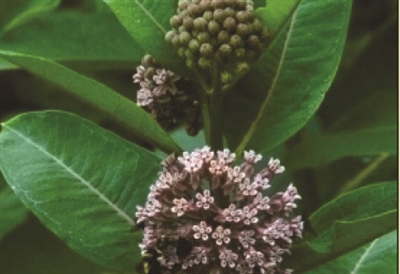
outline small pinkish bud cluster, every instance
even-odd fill
[[[263,158],[253,151],[245,152],[245,162],[239,165],[234,165],[235,155],[228,150],[213,152],[208,146],[190,153],[186,152],[180,157],[171,156],[163,162],[163,169],[157,181],[150,189],[147,201],[144,207],[139,206],[136,213],[137,223],[144,227],[144,237],[140,247],[143,253],[157,253],[157,261],[160,265],[162,274],[173,273],[189,273],[196,274],[213,273],[218,274],[231,273],[243,274],[290,273],[290,270],[279,269],[283,254],[288,253],[294,239],[302,237],[303,223],[300,216],[292,216],[291,212],[296,206],[296,201],[301,198],[291,183],[285,191],[270,195],[266,193],[274,176],[284,172],[284,168],[277,159],[270,159],[266,167],[255,173],[255,166]]]
[[[159,64],[149,55],[145,55],[142,60],[141,64],[136,68],[136,72],[133,76],[133,82],[139,84],[140,87],[137,93],[137,104],[149,111],[165,129],[170,129],[179,124],[183,124],[186,130],[189,135],[196,135],[202,126],[202,119],[197,96],[194,92],[188,92],[177,88],[177,83],[180,78],[177,74],[164,68]]]
[[[171,71],[166,69],[162,68],[156,64],[154,59],[149,55],[145,55],[142,60],[142,64],[136,68],[137,73],[133,75],[133,82],[139,84],[140,88],[137,94],[137,104],[140,106],[147,106],[151,107],[154,103],[154,99],[159,97],[175,95],[177,93],[177,89],[174,83],[181,78]]]

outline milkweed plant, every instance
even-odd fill
[[[5,103],[1,105],[0,162],[2,171],[0,201],[1,270],[5,273],[107,273],[182,274],[395,273],[397,253],[397,144],[395,55],[396,43],[387,38],[396,31],[396,1],[370,2],[341,0],[180,0],[146,1],[142,0],[22,1],[15,4],[1,0],[0,45],[0,63]],[[18,239],[30,235],[29,251],[37,255],[18,258]]]

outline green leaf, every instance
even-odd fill
[[[235,90],[225,96],[226,121],[235,121],[235,123],[225,123],[227,140],[230,147],[237,147],[236,154],[241,154],[244,149],[250,148],[261,152],[266,151],[283,142],[303,126],[314,113],[319,106],[336,73],[345,40],[351,8],[351,1],[344,0],[336,1],[324,1],[302,0],[289,20],[252,70],[244,77]]]
[[[10,187],[6,185],[1,188],[0,195],[0,240],[9,232],[13,230],[16,227],[23,223],[27,216],[28,212],[27,208],[24,206],[10,188]],[[5,184],[4,178],[0,173],[0,183],[1,185]]]
[[[1,7],[0,12],[0,34],[2,34],[17,26],[22,24],[51,10],[56,8],[59,4],[61,0],[15,0],[11,1],[7,0],[0,0]]]
[[[376,155],[382,153],[387,153],[390,155],[397,155],[397,125],[391,126],[382,126],[361,130],[321,135],[306,140],[301,143],[290,152],[286,162],[291,169],[299,169],[309,167],[315,167],[327,164],[342,157],[349,156],[363,156]]]
[[[139,242],[142,234],[134,231],[134,216],[136,205],[144,203],[150,185],[155,179],[159,165],[159,158],[139,147],[127,142],[115,135],[100,128],[94,124],[75,115],[57,111],[46,111],[23,114],[4,123],[0,141],[2,158],[0,163],[6,180],[19,198],[52,231],[67,242],[70,247],[86,257],[104,266],[121,270],[132,270],[140,258]]]
[[[104,85],[49,60],[42,58],[6,51],[0,51],[0,57],[12,62],[34,74],[61,86],[68,92],[82,100],[105,112],[144,140],[157,146],[162,150],[169,153],[175,151],[180,151],[179,147],[172,141],[168,135],[159,125],[153,117],[135,104]]]
[[[365,245],[348,253],[317,268],[310,271],[304,272],[307,274],[332,273],[355,273],[359,274],[382,273],[396,273],[397,265],[397,231],[395,230],[381,237],[377,238]]]
[[[96,6],[90,9],[84,11],[78,10],[58,10],[50,13],[39,20],[35,20],[25,25],[11,31],[0,39],[0,49],[5,50],[19,52],[24,54],[37,56],[61,62],[65,62],[87,66],[91,64],[97,68],[107,65],[108,68],[113,67],[129,67],[134,70],[132,63],[139,63],[145,53],[135,42],[121,25],[112,12],[101,2],[97,2]]]
[[[337,159],[347,156],[367,156],[385,153],[389,155],[396,155],[398,150],[397,145],[397,122],[396,103],[397,91],[394,84],[392,88],[376,90],[376,91],[338,118],[336,122],[322,134],[312,136],[304,140],[295,146],[288,154],[286,163],[291,169],[295,169],[325,165]]]
[[[257,15],[262,19],[264,24],[272,34],[277,33],[283,26],[292,14],[295,9],[300,2],[300,0],[288,0],[284,1],[278,0],[268,0],[266,7],[263,7],[256,10]]]
[[[287,260],[288,265],[300,272],[306,271],[324,264],[360,247],[365,244],[394,230],[397,226],[397,182],[389,182],[387,183],[380,183],[361,188],[351,192],[346,193],[326,204],[309,217],[310,223],[317,236],[293,248],[292,256]]]
[[[183,75],[188,73],[184,62],[178,56],[169,44],[164,39],[165,35],[171,28],[169,24],[170,18],[176,13],[177,5],[177,1],[169,0],[158,1],[138,0],[103,0],[111,9],[121,23],[131,35],[136,42],[159,62],[165,66],[170,68],[174,71]]]

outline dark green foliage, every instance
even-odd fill
[[[238,22],[224,21],[232,9],[219,14],[203,13],[201,19],[175,16],[178,1],[120,0],[17,0],[0,0],[0,118],[2,125],[0,136],[0,185],[0,273],[84,273],[107,274],[133,273],[142,256],[138,245],[143,234],[135,228],[134,214],[138,205],[143,205],[150,185],[156,180],[162,158],[169,154],[215,144],[214,135],[218,135],[220,144],[241,155],[244,150],[252,149],[268,158],[278,156],[286,167],[285,182],[293,181],[303,199],[298,211],[305,221],[304,239],[296,242],[291,256],[285,258],[286,265],[298,273],[395,273],[397,212],[397,96],[397,1],[254,0],[255,14],[261,19],[250,27],[259,34],[264,26],[269,32],[267,47],[256,62],[243,62],[251,48],[255,52],[260,51],[260,37],[252,35],[247,24],[248,14],[237,14]],[[163,66],[180,75],[185,82],[179,87],[202,104],[204,127],[196,137],[188,136],[182,127],[170,132],[163,129],[152,116],[135,103],[138,86],[132,83],[132,77],[144,54],[150,54]],[[199,96],[201,88],[213,92],[215,71],[207,71],[210,66],[220,72],[222,82],[231,83],[222,89],[219,98]],[[226,61],[239,60],[231,70],[211,66],[217,57]],[[182,24],[187,29],[177,34],[167,34],[172,25],[177,31]],[[222,21],[210,23],[211,16],[220,16]],[[195,66],[207,69],[194,71],[189,68]],[[210,117],[204,117],[210,107]],[[61,239],[56,239],[45,227]]]

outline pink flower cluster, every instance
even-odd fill
[[[147,106],[151,107],[153,103],[154,99],[163,96],[169,96],[177,94],[177,89],[174,82],[178,81],[180,77],[171,71],[166,69],[162,68],[156,64],[154,59],[150,55],[146,55],[143,59],[141,65],[136,68],[137,73],[133,75],[133,82],[139,84],[140,88],[137,94],[137,104],[140,106]]]
[[[301,198],[291,183],[285,191],[266,196],[267,191],[274,176],[283,172],[284,168],[278,160],[271,158],[266,167],[255,173],[255,165],[263,158],[252,151],[245,152],[245,161],[239,165],[234,165],[235,155],[227,149],[214,153],[208,146],[190,153],[185,152],[181,157],[170,156],[163,163],[163,169],[157,181],[151,187],[145,207],[139,207],[136,213],[137,223],[144,227],[144,238],[140,246],[143,254],[152,250],[157,250],[157,261],[161,266],[163,274],[182,273],[202,274],[206,273],[217,274],[229,273],[254,274],[291,273],[290,270],[279,269],[283,254],[288,253],[293,239],[302,237],[303,223],[300,216],[290,216],[291,211],[296,207],[296,200]]]

